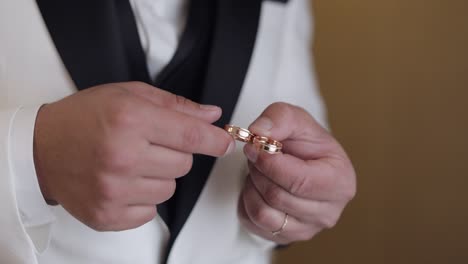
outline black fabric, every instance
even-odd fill
[[[222,126],[230,121],[249,65],[256,36],[262,0],[192,0],[190,5],[187,24],[174,57],[157,77],[154,84],[159,87],[201,103],[219,105],[223,110],[223,116],[215,125]],[[71,0],[67,1],[55,0],[36,0],[57,49],[77,88],[81,90],[98,84],[129,81],[141,81],[150,83],[153,76],[149,76],[144,52],[141,46],[134,17],[128,0]],[[176,193],[168,202],[158,206],[158,211],[170,228],[171,235],[167,249],[168,253],[196,203],[214,163],[215,158],[199,155],[195,155],[193,168],[188,175],[178,180]]]
[[[209,55],[211,48],[213,28],[216,8],[216,0],[191,0],[185,30],[181,38],[179,46],[174,56],[169,64],[159,75],[156,79],[155,86],[161,87],[175,94],[181,95],[194,101],[199,101],[204,89],[203,85],[206,73]],[[200,156],[195,155],[192,170],[184,177],[177,179],[177,187],[174,196],[166,202],[158,205],[158,211],[168,226],[171,232],[171,239],[169,245],[170,248],[173,241],[178,234],[182,225],[192,208],[203,186],[206,179],[200,169],[200,168],[211,165],[200,162]],[[190,178],[194,181],[201,184],[194,185],[186,182],[186,178]],[[189,204],[179,204],[180,200],[190,200]],[[182,188],[182,186],[187,186],[187,188]],[[186,193],[191,193],[188,197]]]
[[[137,81],[142,81],[150,84],[152,79],[148,72],[147,65],[146,56],[142,48],[138,32],[136,23],[130,3],[128,0],[119,0],[115,2],[116,10],[118,15],[118,19],[120,27],[120,34],[124,45],[125,53],[130,73],[130,80]]]
[[[97,1],[89,0],[71,0],[67,1],[57,0],[36,0],[55,45],[71,77],[79,90],[100,84],[134,80],[149,81],[145,78],[139,80],[140,75],[132,76],[132,64],[128,60],[121,29],[119,15],[116,9],[116,3],[128,1],[101,0]]]

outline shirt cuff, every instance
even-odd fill
[[[52,223],[55,219],[51,209],[44,199],[38,183],[34,162],[33,151],[33,145],[35,121],[38,111],[41,106],[36,106],[32,107],[21,107],[16,114],[12,122],[10,138],[11,151],[10,156],[12,167],[17,201],[21,219],[26,229],[30,228],[34,228]]]

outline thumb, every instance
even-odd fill
[[[267,107],[257,119],[249,126],[249,130],[254,134],[269,137],[278,141],[289,140],[309,140],[314,138],[321,137],[328,134],[325,129],[318,124],[313,117],[302,108],[290,104],[278,102],[280,103],[274,103]]]
[[[147,100],[156,105],[170,109],[196,118],[202,120],[212,123],[219,119],[221,117],[222,111],[220,107],[212,105],[199,104],[183,97],[144,83],[136,82],[131,82],[125,83],[118,84],[130,92]]]

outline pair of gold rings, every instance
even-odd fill
[[[246,143],[253,144],[262,150],[270,154],[274,154],[281,153],[282,147],[283,146],[281,142],[263,136],[255,135],[251,132],[249,130],[232,125],[225,125],[225,130],[236,140]]]

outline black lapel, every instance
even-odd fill
[[[134,80],[149,81],[144,54],[141,47],[132,51],[132,56],[137,56],[138,60],[129,59],[125,41],[138,41],[132,45],[140,45],[137,31],[133,19],[122,19],[122,17],[131,18],[131,8],[128,1],[101,0],[97,1],[87,0],[71,0],[67,1],[57,0],[37,0],[38,6],[56,47],[66,67],[78,89],[84,89],[99,84]],[[132,38],[123,38],[124,31],[120,28],[129,29],[129,34],[137,34]],[[130,12],[130,16],[119,16],[119,10]],[[126,8],[117,9],[117,5],[127,5]]]
[[[212,104],[221,106],[223,110],[223,117],[216,123],[222,127],[230,121],[239,94],[243,85],[246,73],[249,66],[256,38],[261,8],[261,0],[228,0],[219,2],[217,17],[217,23],[215,27],[215,33],[211,56],[208,66],[208,70],[205,83],[205,88],[201,99],[201,103]]]
[[[204,87],[200,101],[201,103],[219,105],[223,110],[223,116],[216,124],[222,127],[230,121],[249,66],[257,32],[261,7],[261,0],[223,0],[218,2],[213,40]],[[180,179],[177,186],[175,203],[176,213],[171,221],[171,236],[168,247],[170,249],[193,208],[201,192],[214,163],[215,159],[207,156],[197,155],[194,161],[194,166],[189,175]]]

